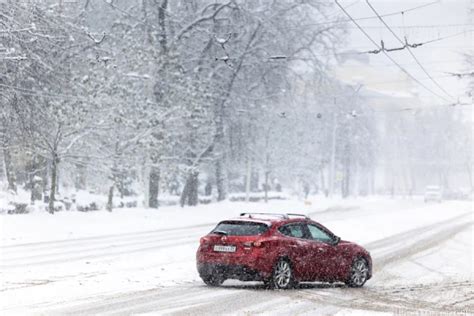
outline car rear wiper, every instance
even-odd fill
[[[227,236],[228,234],[227,232],[219,230],[215,230],[211,233],[223,235]]]

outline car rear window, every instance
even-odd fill
[[[224,233],[229,236],[245,236],[260,235],[266,232],[269,228],[266,224],[253,222],[249,222],[235,221],[230,222],[229,220],[225,222],[220,222],[217,226],[211,233],[217,232]]]

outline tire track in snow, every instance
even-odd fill
[[[171,289],[157,289],[136,292],[131,294],[125,293],[108,297],[102,298],[94,303],[88,303],[86,308],[65,310],[62,308],[59,310],[49,310],[48,314],[53,315],[57,314],[62,315],[120,315],[126,315],[135,314],[143,311],[161,309],[159,310],[176,308],[178,306],[194,306],[200,304],[202,299],[208,299],[231,295],[239,294],[238,291],[210,291],[206,286],[197,287],[181,286],[177,286]],[[186,295],[192,291],[192,296]]]
[[[19,260],[13,261],[8,264],[4,264],[0,265],[0,269],[12,269],[53,264],[64,263],[88,259],[98,259],[102,260],[117,256],[149,251],[191,244],[199,244],[195,237],[188,237],[175,242],[163,243],[156,242],[156,245],[146,247],[142,247],[141,244],[133,244],[135,247],[122,247],[122,249],[111,251],[104,251],[104,249],[93,249],[89,251],[76,251],[71,255],[67,253],[59,253],[48,256],[52,259],[32,261],[23,261]]]
[[[467,218],[472,215],[472,212],[467,212],[451,218],[444,221],[434,223],[429,225],[416,228],[393,235],[371,242],[366,244],[365,247],[374,248],[381,248],[385,246],[389,246],[393,244],[393,239],[406,239],[407,237],[411,237],[415,234],[426,232],[438,227],[459,221],[460,219]]]
[[[46,249],[33,249],[26,252],[25,251],[18,253],[10,254],[4,251],[3,262],[24,260],[27,259],[41,258],[63,254],[73,254],[78,252],[82,252],[96,250],[103,250],[140,244],[141,245],[146,244],[185,239],[190,238],[194,238],[205,231],[201,230],[198,230],[194,232],[188,232],[185,234],[175,234],[162,236],[158,235],[143,237],[134,237],[130,239],[123,240],[103,241],[91,243],[84,243],[73,246],[61,246],[57,247],[53,246]]]
[[[441,303],[407,295],[403,295],[399,293],[390,293],[384,292],[380,293],[379,289],[367,288],[358,289],[346,288],[330,290],[328,295],[321,295],[321,293],[310,290],[306,290],[297,294],[300,299],[307,299],[314,302],[322,304],[329,304],[343,308],[365,310],[381,312],[404,313],[425,313],[431,315],[454,313],[460,313],[466,316],[468,309],[466,306],[461,305]],[[462,283],[461,287],[458,283],[455,287],[457,291],[470,290],[470,283]],[[437,295],[445,292],[445,288],[439,288]],[[412,289],[407,285],[406,290],[413,294]],[[472,305],[470,310],[472,311]]]
[[[125,240],[136,237],[140,237],[150,235],[157,235],[173,233],[178,234],[182,231],[187,231],[195,229],[203,229],[207,227],[214,227],[217,223],[205,223],[207,224],[202,224],[182,227],[161,229],[126,233],[103,235],[69,239],[56,240],[33,243],[16,244],[1,246],[0,248],[2,252],[15,251],[30,251],[36,249],[48,249],[62,245],[66,248],[77,243],[99,242],[104,241],[113,240],[111,241]]]
[[[206,227],[213,227],[204,225],[196,225],[185,228],[170,229],[148,232],[119,235],[110,235],[99,237],[91,237],[72,240],[64,240],[53,242],[38,243],[34,244],[18,245],[14,252],[8,251],[11,247],[7,247],[7,251],[0,247],[0,269],[8,269],[21,268],[26,266],[31,267],[42,265],[70,262],[86,259],[105,259],[116,256],[166,248],[184,245],[198,244],[200,238],[206,231]],[[39,249],[35,248],[37,245]]]
[[[373,257],[375,273],[388,264],[394,262],[401,260],[407,257],[435,246],[451,237],[455,234],[467,228],[473,224],[471,212],[467,212],[446,221],[411,230],[364,245],[364,247],[370,251]]]

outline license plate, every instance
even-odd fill
[[[218,245],[214,245],[214,251],[219,252],[235,252],[236,250],[236,246]]]

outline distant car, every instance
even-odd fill
[[[430,202],[436,202],[440,203],[442,200],[442,191],[440,187],[438,186],[433,185],[431,186],[427,186],[425,190],[424,199],[424,201],[425,203]]]
[[[320,281],[325,282],[343,282],[352,287],[362,287],[367,280],[372,277],[372,261],[369,252],[362,247],[354,243],[342,240],[325,227],[303,215],[293,214],[242,213],[239,218],[222,221],[207,235],[201,238],[199,248],[197,252],[197,268],[200,276],[205,283],[210,286],[219,286],[227,279],[237,279],[243,281],[262,281],[268,286],[278,289],[286,289],[294,287],[298,282]]]

